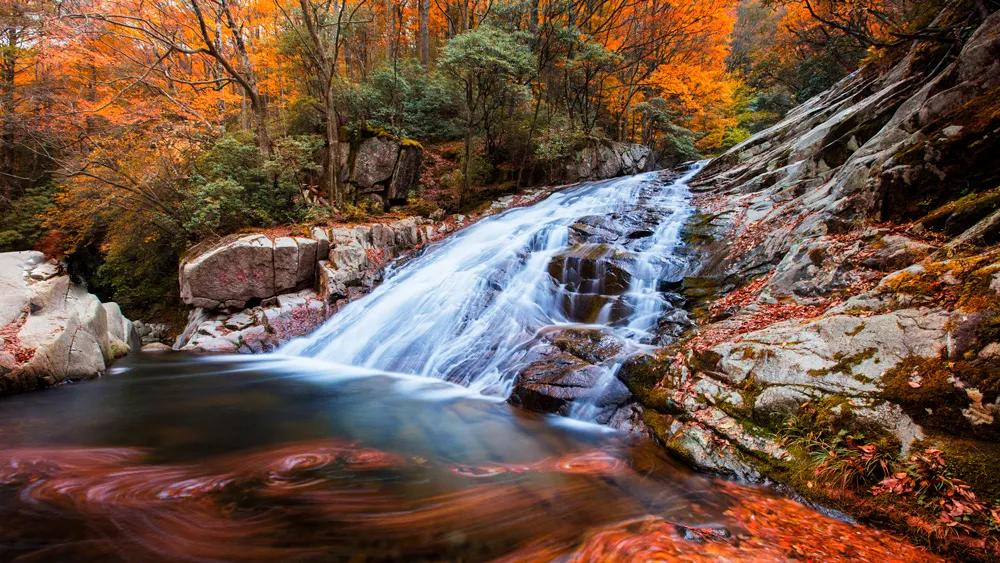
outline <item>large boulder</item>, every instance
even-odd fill
[[[352,158],[346,158],[342,165],[341,173],[353,190],[357,200],[367,200],[388,206],[405,204],[409,192],[418,185],[422,158],[422,148],[418,143],[408,140],[403,140],[384,135],[376,135],[365,139],[355,146]]]
[[[616,142],[597,142],[580,150],[567,161],[564,166],[565,180],[571,182],[606,179],[626,175],[637,174],[646,170],[651,150],[647,146],[637,144]]]
[[[207,309],[241,309],[250,301],[264,299],[311,285],[315,275],[318,240],[302,237],[270,237],[264,234],[232,235],[206,247],[195,247],[180,265],[180,284],[181,298],[186,304]]]
[[[568,414],[569,404],[576,400],[589,396],[604,374],[604,370],[568,353],[557,352],[530,364],[517,376],[509,399],[511,403],[536,411]]]
[[[386,194],[387,202],[391,204],[405,204],[409,192],[416,187],[419,181],[420,169],[422,158],[422,151],[419,146],[412,144],[402,144],[394,172]]]
[[[379,136],[367,138],[359,145],[355,159],[350,181],[362,190],[366,190],[391,179],[399,156],[400,148],[399,142],[390,138]]]
[[[73,282],[55,263],[46,261],[40,252],[0,253],[0,394],[27,390],[56,384],[62,381],[95,377],[105,371],[110,361],[128,352],[138,342],[131,323],[122,315],[117,305],[112,303],[102,304],[98,298]]]
[[[321,324],[333,312],[338,301],[353,298],[369,290],[378,282],[383,268],[392,260],[429,242],[434,234],[431,222],[423,219],[409,218],[390,223],[332,227],[313,227],[310,237],[272,237],[262,234],[235,235],[212,245],[192,249],[180,269],[181,296],[185,302],[195,307],[184,330],[174,343],[174,348],[202,352],[267,352],[293,337],[303,335]]]

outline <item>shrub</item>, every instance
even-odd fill
[[[44,233],[43,225],[46,212],[52,204],[52,196],[54,189],[49,183],[30,188],[20,197],[14,200],[9,208],[4,210],[0,214],[0,252],[31,249],[35,246],[36,242]]]

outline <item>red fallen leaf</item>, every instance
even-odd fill
[[[909,382],[908,380],[908,385],[912,388],[916,389],[921,387],[922,385],[919,381],[911,380]]]

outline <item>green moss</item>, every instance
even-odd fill
[[[1000,207],[1000,187],[989,191],[978,193],[971,193],[948,203],[936,209],[921,219],[920,223],[928,228],[945,232],[950,235],[956,235],[973,225],[988,214]]]
[[[423,145],[418,141],[414,139],[408,138],[403,138],[399,140],[402,147],[406,147],[415,148],[420,150],[424,149]]]
[[[864,330],[867,323],[861,322],[858,326],[851,330],[844,333],[847,336],[855,336]]]
[[[937,432],[932,432],[916,446],[920,448],[931,447],[941,450],[948,465],[955,476],[970,484],[979,497],[992,503],[1000,502],[1000,481],[997,477],[997,471],[1000,466],[1000,444],[990,441],[956,437]]]
[[[666,406],[669,399],[670,391],[674,386],[674,372],[668,354],[642,355],[629,358],[622,366],[619,372],[619,377],[634,396],[644,405],[651,408],[661,410],[671,410]]]
[[[946,361],[939,358],[925,358],[910,356],[885,373],[881,397],[899,405],[915,420],[923,426],[954,435],[994,439],[1000,438],[1000,426],[996,420],[991,424],[972,425],[963,413],[971,403],[966,389],[974,388],[982,393],[984,405],[996,401],[1000,388],[1000,367],[991,362],[975,360]]]
[[[878,348],[870,347],[853,354],[846,355],[839,352],[834,356],[835,364],[829,368],[813,369],[808,370],[808,375],[815,377],[821,377],[832,374],[841,374],[853,377],[856,379],[865,379],[861,382],[870,382],[870,379],[853,373],[854,368],[866,361],[872,358],[878,353]]]

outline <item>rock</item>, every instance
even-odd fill
[[[171,347],[165,344],[158,342],[142,345],[141,351],[148,353],[155,353],[170,352],[174,350]]]
[[[1000,342],[993,342],[984,347],[978,354],[978,358],[982,360],[1000,360]]]
[[[212,245],[192,249],[180,265],[180,278],[181,298],[186,304],[207,309],[240,309],[250,301],[264,299],[311,284],[314,276],[319,242],[302,237],[278,237],[274,239],[262,234],[231,235]]]
[[[101,303],[105,310],[112,354],[116,358],[125,355],[130,351],[139,347],[140,343],[140,338],[132,322],[123,315],[118,304],[113,302]]]
[[[580,149],[565,165],[565,181],[574,182],[612,178],[618,176],[635,174],[645,171],[651,151],[648,147],[641,145],[616,142],[603,142]]]
[[[846,315],[836,315],[808,321],[787,321],[744,335],[739,341],[720,344],[710,349],[720,357],[715,366],[717,375],[729,383],[738,384],[751,375],[761,384],[797,387],[806,391],[852,396],[874,390],[883,373],[909,356],[936,357],[945,352],[946,328],[950,315],[940,311],[905,309],[862,318]]]
[[[186,302],[196,307],[189,316],[188,323],[174,344],[176,349],[230,352],[258,352],[272,350],[291,337],[302,335],[321,324],[333,310],[327,306],[367,291],[377,282],[382,268],[395,258],[428,242],[433,231],[428,220],[408,217],[391,223],[312,229],[313,237],[277,237],[272,239],[261,234],[240,235],[206,247],[194,247],[181,269],[182,295]],[[255,300],[259,305],[240,310]]]
[[[188,325],[175,345],[176,349],[186,351],[224,353],[259,353],[273,351],[290,339],[308,334],[327,319],[331,311],[326,302],[316,291],[309,289],[294,293],[280,295],[268,303],[231,315],[221,312],[212,312],[201,310],[191,316]]]
[[[623,349],[625,342],[611,333],[599,329],[577,328],[562,328],[549,331],[545,334],[545,339],[551,343],[560,350],[592,364],[602,363],[617,356]]]
[[[0,305],[0,394],[28,390],[55,384],[68,380],[92,378],[102,374],[112,360],[128,352],[135,340],[131,323],[122,316],[117,304],[103,304],[93,295],[71,281],[57,265],[47,262],[41,252],[0,253]]]
[[[631,275],[625,267],[632,258],[631,254],[616,246],[601,244],[585,244],[570,248],[553,256],[549,263],[548,272],[555,281],[565,286],[568,292],[609,295],[620,295],[628,289],[631,281]]]
[[[145,323],[139,319],[133,322],[133,328],[141,344],[160,342],[166,342],[171,328],[166,323]]]
[[[370,189],[378,184],[388,181],[392,176],[399,153],[399,143],[392,139],[380,136],[373,136],[362,141],[358,148],[350,181],[362,190]]]
[[[509,400],[513,404],[537,411],[563,414],[567,414],[569,402],[588,396],[603,374],[603,370],[567,353],[558,353],[531,363],[517,376]]]
[[[880,240],[880,245],[872,255],[862,263],[867,267],[883,271],[895,271],[909,266],[923,259],[935,250],[934,246],[911,239],[903,236],[887,235]]]
[[[395,170],[386,194],[386,199],[389,204],[406,204],[408,193],[416,188],[419,182],[420,170],[422,159],[422,151],[420,147],[408,143],[401,146]]]

